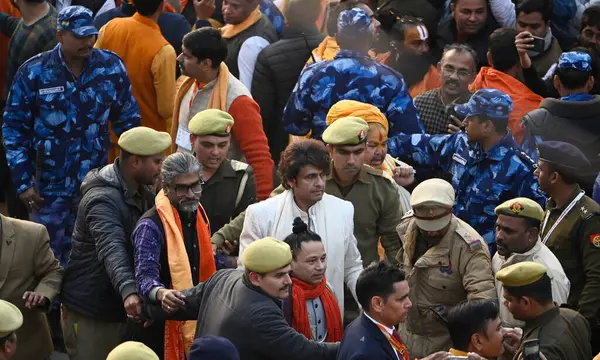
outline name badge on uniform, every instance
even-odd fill
[[[453,161],[455,161],[463,165],[463,166],[466,165],[467,161],[466,159],[459,155],[460,154],[455,153],[452,157]]]
[[[55,87],[42,89],[39,90],[39,95],[47,95],[56,93],[60,93],[64,92],[64,87],[62,86],[57,86],[59,87]]]
[[[190,135],[189,131],[186,130],[179,126],[176,138],[176,144],[182,148],[183,148],[189,151],[192,151],[192,147],[190,139]]]

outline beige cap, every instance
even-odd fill
[[[452,208],[455,202],[455,193],[451,184],[442,179],[434,178],[425,181],[421,183],[413,190],[410,200],[410,204],[413,210],[416,223],[419,228],[426,231],[437,231],[442,229],[448,225],[452,218]]]
[[[112,350],[108,355],[107,360],[159,360],[159,357],[150,348],[143,344],[139,342],[132,341],[128,341],[119,345]]]
[[[126,131],[119,136],[118,143],[119,147],[130,154],[141,156],[148,156],[160,154],[167,150],[171,145],[172,140],[169,134],[165,132],[160,132],[148,127],[140,126]]]
[[[534,262],[526,261],[511,265],[498,271],[495,278],[500,281],[504,286],[517,287],[524,286],[532,284],[541,279],[548,269],[542,264]]]
[[[23,323],[23,317],[21,312],[16,306],[11,303],[4,300],[0,300],[0,338],[6,337],[13,333],[21,327]]]

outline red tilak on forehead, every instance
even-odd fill
[[[378,129],[379,137],[379,141],[382,142],[383,140],[383,136],[384,136],[382,131]]]

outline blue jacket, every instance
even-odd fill
[[[288,133],[295,135],[306,135],[310,130],[313,138],[320,139],[326,127],[326,115],[330,108],[340,100],[354,100],[371,104],[379,108],[386,116],[389,123],[389,136],[400,133],[413,134],[417,133],[422,134],[424,130],[417,111],[409,94],[402,76],[390,67],[378,63],[364,54],[342,49],[333,60],[317,62],[304,69],[284,110],[283,118],[284,130]]]
[[[41,172],[40,179],[34,180],[41,195],[60,196],[75,196],[79,194],[79,188],[86,174],[91,170],[107,163],[110,143],[109,132],[109,122],[117,135],[140,124],[139,108],[132,94],[130,82],[123,62],[115,53],[94,48],[79,78],[75,79],[64,61],[60,43],[54,49],[40,54],[25,62],[17,72],[7,100],[4,116],[3,133],[8,162],[18,194],[32,187],[36,170]],[[40,168],[36,169],[38,159],[43,161]]]
[[[158,24],[162,34],[165,38],[174,48],[177,54],[182,53],[182,40],[185,35],[191,31],[191,26],[184,16],[176,13],[164,12],[158,17]],[[111,20],[115,18],[132,17],[136,11],[135,5],[123,2],[121,6],[110,10],[97,16],[94,20],[94,24],[98,30]]]
[[[375,323],[374,323],[363,314],[359,318],[355,319],[346,329],[337,355],[336,360],[396,360],[398,359],[394,350],[385,336]]]
[[[522,151],[510,132],[508,130],[506,136],[495,146],[486,152],[476,143],[468,141],[467,135],[462,131],[451,135],[398,135],[390,139],[388,145],[389,153],[393,156],[427,166],[440,168],[443,172],[449,175],[456,194],[455,215],[469,224],[490,244],[495,243],[495,207],[508,200],[518,197],[526,197],[534,200],[544,207],[545,198],[539,189],[539,185],[534,174],[536,163]]]

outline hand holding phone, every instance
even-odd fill
[[[538,339],[533,339],[525,341],[524,341],[522,345],[522,352],[523,354],[522,359],[525,360],[540,360],[539,341]]]
[[[533,38],[533,42],[531,43],[533,46],[531,49],[531,51],[535,52],[539,54],[540,54],[544,52],[545,42],[544,38],[539,37],[531,35],[531,38]]]

